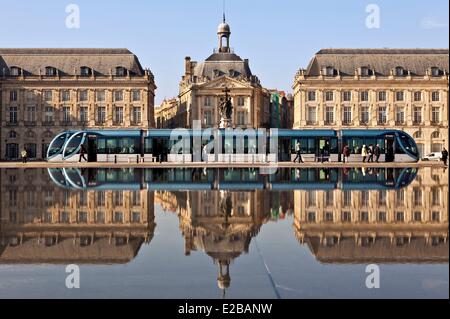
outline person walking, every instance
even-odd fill
[[[321,161],[323,164],[325,160],[328,161],[329,161],[329,158],[330,148],[328,140],[323,147],[321,151],[322,151],[321,157]]]
[[[375,147],[374,152],[376,162],[379,163],[379,159],[381,154],[381,150],[379,145],[378,143]]]
[[[301,146],[299,141],[297,141],[295,148],[296,156],[294,160],[294,164],[297,160],[298,158],[299,163],[304,163],[302,159],[301,152]]]
[[[444,147],[442,151],[442,161],[445,163],[443,164],[447,166],[447,161],[449,153],[448,152],[445,147]]]
[[[373,159],[374,153],[373,155],[374,151],[373,146],[374,145],[370,144],[368,150],[367,149],[368,157],[368,161],[366,162],[370,163],[372,162],[373,164]]]
[[[82,144],[80,149],[79,162],[81,162],[83,158],[86,162],[88,162],[88,161],[86,157],[86,150],[84,145]]]
[[[27,161],[28,153],[26,149],[24,148],[21,152],[22,163],[27,163]]]
[[[361,152],[362,158],[363,163],[365,163],[367,158],[368,152],[366,145],[363,145],[362,148]]]
[[[348,163],[349,161],[350,152],[350,148],[346,145],[345,145],[343,150],[344,162],[344,163]]]

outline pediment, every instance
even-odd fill
[[[239,80],[235,79],[225,76],[221,77],[213,80],[198,86],[198,88],[205,89],[222,89],[226,87],[230,89],[244,89],[253,88],[250,84],[249,82]]]

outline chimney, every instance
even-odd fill
[[[185,57],[185,74],[186,76],[190,76],[191,74],[191,58],[189,57]]]

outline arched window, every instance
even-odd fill
[[[372,70],[368,67],[362,67],[361,66],[360,71],[361,76],[366,77],[372,75]]]
[[[82,66],[80,69],[80,75],[83,77],[87,77],[91,76],[92,72],[91,73],[91,68],[86,66]]]
[[[45,131],[42,136],[44,138],[51,138],[55,135],[50,131]]]
[[[330,66],[327,66],[325,69],[325,75],[328,76],[333,76],[335,75],[335,71],[334,67]]]
[[[56,76],[56,68],[51,66],[47,66],[46,68],[45,66],[45,75],[48,76]]]
[[[441,137],[441,135],[439,131],[436,131],[432,133],[431,138],[433,139],[437,139]]]
[[[420,131],[418,131],[414,133],[413,136],[413,137],[418,139],[423,137],[423,133]]]
[[[405,71],[403,67],[399,66],[395,68],[395,75],[398,76],[403,76],[405,75]]]
[[[121,77],[127,76],[126,75],[127,71],[125,67],[119,66],[120,67],[116,67],[116,76]]]
[[[36,136],[36,135],[33,131],[29,130],[28,130],[25,135],[27,138],[35,138]]]
[[[431,70],[431,76],[436,77],[441,75],[441,71],[440,70],[438,67],[432,67]]]
[[[11,138],[12,139],[17,138],[17,133],[14,131],[10,131],[9,134],[9,138]]]
[[[13,66],[11,67],[10,68],[10,76],[19,76],[21,72],[21,68],[19,67]]]

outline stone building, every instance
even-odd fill
[[[175,128],[182,127],[182,123],[178,112],[178,108],[179,104],[176,98],[170,99],[165,99],[160,106],[155,107],[155,122],[156,128]]]
[[[269,127],[270,123],[269,107],[270,103],[270,95],[261,85],[258,77],[251,72],[248,60],[242,58],[235,54],[230,46],[231,28],[225,21],[219,25],[217,34],[219,46],[214,53],[201,63],[192,61],[190,57],[185,58],[185,72],[179,85],[179,103],[177,113],[178,120],[170,125],[178,125],[179,127],[192,128],[194,120],[201,121],[202,127],[218,127],[221,116],[219,110],[220,101],[224,94],[224,89],[228,88],[234,108],[232,116],[232,127],[248,128]],[[171,114],[167,112],[163,117],[170,118]]]
[[[145,128],[154,127],[154,98],[156,86],[151,71],[142,67],[137,57],[127,49],[0,49],[0,118],[1,122],[0,139],[0,159],[17,159],[21,150],[27,149],[30,158],[43,159],[46,155],[46,149],[55,135],[63,131],[90,128]]]
[[[325,49],[319,51],[312,59],[307,69],[299,69],[294,81],[294,128],[321,128],[350,129],[355,128],[400,129],[410,134],[417,142],[421,155],[434,151],[440,151],[444,145],[448,149],[448,87],[449,53],[448,49]]]

